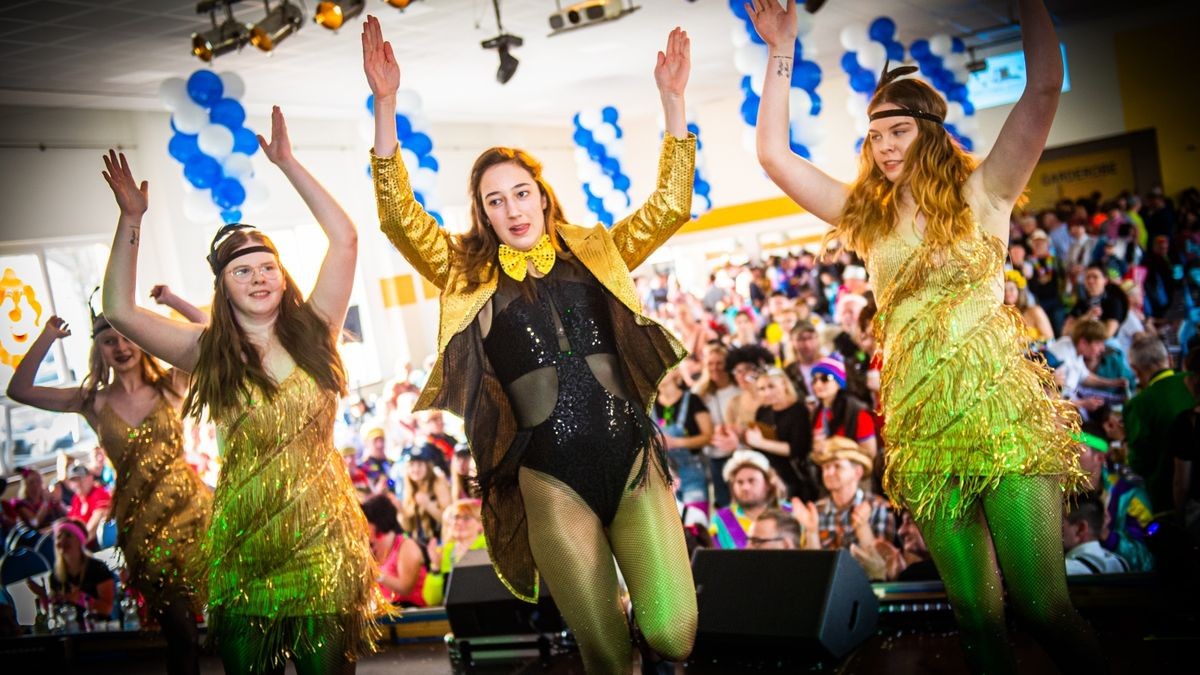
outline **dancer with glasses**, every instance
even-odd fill
[[[650,649],[673,661],[690,653],[696,624],[696,599],[678,513],[668,483],[661,438],[647,414],[658,380],[685,355],[681,343],[643,313],[630,273],[689,218],[696,139],[687,132],[683,96],[690,68],[688,37],[676,27],[654,70],[666,121],[656,188],[645,204],[610,229],[569,225],[535,158],[516,148],[491,148],[478,157],[470,175],[471,228],[464,236],[449,236],[415,199],[405,165],[396,160],[398,145],[394,116],[400,69],[373,16],[363,31],[364,68],[374,96],[376,134],[372,165],[382,230],[418,272],[441,290],[440,354],[416,407],[446,409],[465,418],[468,439],[478,464],[484,526],[491,558],[503,582],[519,598],[536,602],[540,574],[551,585],[555,601],[579,643],[588,672],[626,673],[631,665],[630,631],[619,596],[618,567],[628,586],[637,626]]]
[[[827,238],[836,238],[866,259],[878,304],[874,331],[883,351],[882,401],[887,427],[885,491],[913,513],[945,583],[969,664],[979,672],[1016,672],[1006,633],[1003,595],[1062,671],[1095,673],[1105,671],[1098,642],[1072,606],[1066,588],[1060,528],[1063,492],[1080,488],[1082,477],[1072,436],[1079,418],[1067,403],[1046,396],[1055,389],[1049,370],[1026,357],[1021,318],[1003,303],[1003,269],[1011,215],[1038,160],[1053,121],[1063,77],[1058,38],[1041,0],[1019,0],[1028,81],[988,156],[980,162],[964,151],[943,127],[948,103],[920,79],[898,79],[916,68],[885,69],[868,108],[871,122],[862,149],[858,179],[843,184],[789,151],[788,95],[797,27],[796,1],[755,0],[749,14],[770,52],[757,129],[759,159],[771,179],[802,207],[834,226]]]
[[[104,172],[122,210],[104,281],[104,308],[113,326],[168,362],[194,373],[184,407],[187,413],[214,419],[223,450],[223,465],[214,498],[213,519],[203,547],[209,582],[209,629],[228,673],[281,672],[290,658],[300,674],[352,672],[357,655],[372,650],[380,632],[375,620],[386,606],[375,584],[379,569],[371,554],[366,523],[341,458],[333,448],[333,425],[340,396],[346,393],[346,374],[336,347],[352,288],[357,250],[356,227],[339,205],[293,155],[283,115],[278,107],[273,109],[271,142],[259,137],[265,156],[279,167],[308,206],[330,242],[314,287],[307,300],[279,260],[277,249],[268,237],[249,225],[226,225],[215,237],[207,260],[215,277],[211,325],[203,327],[171,320],[137,306],[134,299],[141,221],[147,207],[148,185],[136,183],[125,157],[110,150]]]

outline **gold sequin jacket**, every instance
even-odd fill
[[[518,428],[509,400],[483,350],[481,331],[476,318],[497,290],[498,270],[481,276],[490,280],[470,289],[450,237],[416,201],[403,162],[373,155],[371,159],[381,229],[417,272],[441,290],[438,357],[414,409],[445,409],[465,419],[467,438],[481,474],[517,470],[504,465],[505,454]],[[605,287],[624,379],[644,409],[650,408],[659,379],[685,356],[686,349],[670,332],[644,314],[630,273],[690,218],[696,138],[676,139],[667,134],[663,141],[655,190],[641,207],[608,230],[599,225],[590,228],[562,223],[556,229],[567,249]],[[483,509],[483,522],[492,562],[501,580],[518,598],[535,603],[538,593],[538,575],[529,545],[523,502],[515,481],[503,481],[493,491]]]

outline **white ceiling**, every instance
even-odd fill
[[[402,85],[419,90],[429,117],[443,121],[561,123],[582,107],[616,103],[624,114],[649,113],[657,108],[652,73],[655,55],[672,26],[681,25],[692,37],[693,71],[688,95],[693,102],[729,97],[738,88],[730,33],[739,25],[725,0],[632,0],[642,8],[618,20],[548,38],[548,15],[556,9],[555,0],[500,0],[505,31],[525,38],[525,45],[512,52],[521,62],[515,76],[506,86],[496,83],[497,54],[478,43],[497,34],[491,0],[422,0],[402,12],[379,0],[367,0],[367,11],[378,16],[402,66]],[[160,81],[207,66],[190,55],[190,35],[209,26],[208,16],[196,14],[193,0],[8,0],[0,11],[0,104],[143,110],[162,110],[156,94]],[[287,107],[291,116],[359,117],[368,91],[361,70],[360,17],[336,34],[311,22],[315,0],[304,0],[306,21],[302,29],[267,55],[252,47],[214,59],[216,71],[235,70],[246,81],[245,105],[259,114],[275,103]],[[840,77],[838,31],[848,22],[866,23],[883,13],[896,19],[903,43],[938,32],[961,34],[1007,22],[1016,0],[831,0],[815,17],[816,28],[806,40],[827,78]],[[1078,12],[1092,19],[1128,4],[1114,0],[1052,0],[1050,5],[1059,21],[1071,21]],[[263,15],[263,3],[252,0],[234,6],[238,19],[252,24]]]

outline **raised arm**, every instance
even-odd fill
[[[1043,0],[1020,0],[1020,21],[1026,64],[1027,81],[1023,94],[1010,112],[991,151],[978,170],[982,178],[984,190],[994,208],[1007,213],[1025,189],[1033,170],[1041,155],[1056,112],[1063,80],[1063,67],[1058,38]]]
[[[354,224],[337,201],[294,156],[283,115],[279,107],[274,105],[272,113],[272,134],[270,142],[259,134],[258,141],[268,159],[282,171],[311,212],[328,239],[328,247],[308,302],[328,323],[332,331],[340,332],[345,318],[354,281],[357,250],[357,232]]]
[[[792,152],[790,145],[789,97],[794,55],[794,44],[798,33],[796,0],[786,0],[786,10],[780,7],[778,0],[752,0],[747,7],[756,31],[768,46],[769,56],[757,120],[756,142],[758,159],[768,176],[783,192],[800,206],[825,222],[833,224],[839,221],[849,187],[830,176],[805,159]]]
[[[690,42],[686,33],[676,26],[669,35],[666,50],[657,53],[654,75],[663,108],[666,129],[659,164],[656,188],[645,203],[633,213],[614,224],[610,235],[630,271],[638,266],[690,218],[695,160],[695,139],[687,131],[684,93],[690,73]]]
[[[103,307],[105,316],[112,326],[147,352],[189,372],[194,369],[199,353],[198,341],[204,326],[169,319],[137,305],[135,298],[137,266],[142,218],[148,206],[148,182],[136,183],[124,154],[111,150],[104,158],[106,169],[102,174],[113,192],[120,209],[120,216],[112,244],[103,282]]]
[[[83,413],[83,395],[78,387],[62,388],[35,386],[35,374],[55,340],[72,335],[69,327],[59,316],[51,316],[16,368],[7,389],[7,396],[12,400],[48,411]]]
[[[150,296],[160,305],[169,307],[177,312],[191,323],[207,325],[210,321],[209,315],[176,294],[165,284],[158,284],[151,289]]]
[[[384,40],[378,19],[369,15],[363,27],[362,40],[364,71],[374,99],[375,143],[371,156],[372,170],[381,230],[418,273],[439,288],[445,287],[449,272],[450,249],[448,235],[415,199],[406,168],[397,156],[398,143],[396,129],[396,93],[399,87],[400,71],[390,44]]]

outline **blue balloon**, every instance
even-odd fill
[[[170,127],[173,133],[182,133],[175,124],[173,114],[169,121]]]
[[[611,228],[614,223],[614,216],[610,213],[606,211],[602,211],[599,215],[600,222],[604,224],[606,228]]]
[[[841,58],[841,66],[844,72],[851,74],[858,71],[861,67],[857,60],[857,53],[853,51],[847,51]]]
[[[793,62],[800,62],[803,58],[803,46],[801,41],[798,37],[794,42],[793,57]]]
[[[751,76],[746,75],[742,77],[740,82],[740,86],[743,91],[747,93],[752,93],[751,80]]]
[[[610,124],[615,124],[617,122],[619,115],[618,110],[612,106],[605,106],[601,111],[603,121]]]
[[[948,123],[944,123],[944,127],[947,132],[954,137],[958,138],[959,134],[956,126],[952,124]]]
[[[422,168],[428,168],[435,172],[439,170],[439,164],[436,158],[431,154],[427,154],[419,157],[419,166]]]
[[[741,116],[747,125],[754,126],[756,123],[760,101],[759,97],[751,95],[746,98],[741,107]]]
[[[419,157],[427,154],[432,151],[433,144],[429,136],[423,133],[417,132],[410,135],[408,139],[403,143],[403,147],[407,148],[413,152]]]
[[[710,193],[711,186],[708,182],[701,180],[697,180],[694,184],[694,192],[699,195],[706,196]]]
[[[242,211],[239,209],[226,209],[221,212],[221,216],[224,223],[229,224],[241,222],[242,216]]]
[[[752,42],[761,45],[765,45],[765,42],[753,26],[748,17],[745,21],[745,27]]]
[[[953,74],[943,68],[940,68],[932,73],[930,78],[937,90],[945,92],[954,85]]]
[[[928,55],[922,59],[918,59],[918,65],[921,72],[928,76],[939,68],[940,64],[931,57],[931,55]]]
[[[248,155],[252,155],[260,149],[256,134],[247,128],[242,127],[233,130],[234,140],[233,152],[238,152]]]
[[[891,41],[885,44],[888,59],[894,61],[904,61],[905,51],[903,45],[897,41]]]
[[[412,135],[413,131],[411,122],[408,117],[402,114],[395,115],[397,131],[397,139],[402,143]]]
[[[811,101],[811,107],[809,113],[812,117],[820,114],[822,107],[822,100],[818,94],[814,91],[810,91],[809,94]]]
[[[598,213],[603,210],[602,200],[598,197],[593,196],[588,198],[587,202],[589,211],[591,211],[594,213]]]
[[[850,76],[850,84],[852,89],[857,92],[864,93],[872,92],[876,86],[875,75],[866,69],[861,69]]]
[[[972,102],[968,99],[963,101],[962,104],[964,111],[964,115],[974,115],[976,111],[975,107]]]
[[[891,41],[895,37],[896,26],[895,22],[890,18],[885,16],[881,16],[872,21],[869,27],[868,34],[871,39],[880,42],[886,43]]]
[[[619,139],[623,138],[624,133],[622,128],[619,125],[613,124],[616,134],[616,138]]]
[[[962,137],[960,140],[960,144],[966,152],[972,152],[974,146],[973,142],[970,138],[966,137]]]
[[[419,192],[414,192],[414,197],[417,202],[423,207],[425,206],[425,198],[423,194]]]
[[[374,114],[374,95],[372,94],[367,96],[366,102],[366,106],[369,113]]]
[[[188,78],[186,88],[190,98],[196,103],[206,108],[210,107],[222,98],[223,90],[223,85],[218,75],[210,70],[197,70]]]
[[[969,91],[966,85],[959,83],[950,87],[947,98],[952,101],[957,101],[961,103],[969,98]]]
[[[623,192],[627,191],[631,187],[631,182],[628,176],[622,173],[623,174],[618,174],[612,177],[613,181],[614,189]]]
[[[212,157],[202,153],[198,153],[189,160],[184,166],[184,176],[195,188],[204,189],[213,187],[222,176],[222,169],[220,163]]]
[[[214,104],[210,111],[210,122],[224,126],[232,130],[242,127],[246,118],[246,113],[242,105],[236,100],[228,98],[223,98]]]
[[[244,188],[238,180],[233,178],[223,178],[216,183],[212,190],[212,196],[215,203],[223,209],[231,209],[241,205],[245,200],[246,195]]]
[[[184,164],[201,152],[198,147],[198,139],[197,135],[176,133],[169,142],[168,151],[171,157]]]
[[[909,50],[914,59],[921,61],[931,55],[928,39],[918,39],[911,44]]]
[[[733,14],[744,21],[748,18],[745,0],[729,0],[729,7]]]
[[[854,150],[855,154],[861,154],[864,143],[865,138],[861,137],[855,141],[854,146]]]
[[[444,220],[442,215],[438,212],[429,212],[429,214],[437,223],[439,227],[444,226]]]
[[[580,122],[580,113],[575,113],[572,119],[574,125],[576,129],[581,129],[583,128]]]
[[[811,153],[807,147],[798,143],[791,142],[790,145],[792,152],[806,159],[811,159]]]
[[[952,53],[964,53],[966,50],[965,44],[961,38],[957,37],[952,37]]]
[[[589,147],[593,142],[593,137],[591,132],[582,128],[578,128],[573,135],[573,139],[576,144],[581,147]]]
[[[584,190],[586,200],[590,203],[590,200],[596,196],[592,193],[590,183],[583,183],[582,186],[583,192]]]
[[[814,90],[821,80],[821,69],[817,63],[810,61],[803,60],[795,63],[793,71],[791,82],[793,86],[809,91]]]
[[[610,176],[616,175],[620,173],[620,165],[619,160],[613,157],[608,157],[602,161],[601,167],[604,173]]]
[[[601,144],[594,141],[586,147],[590,159],[598,164],[602,164],[607,157],[606,148]]]
[[[693,134],[699,136],[700,131],[698,125],[693,122],[689,122],[687,125],[688,132]]]

